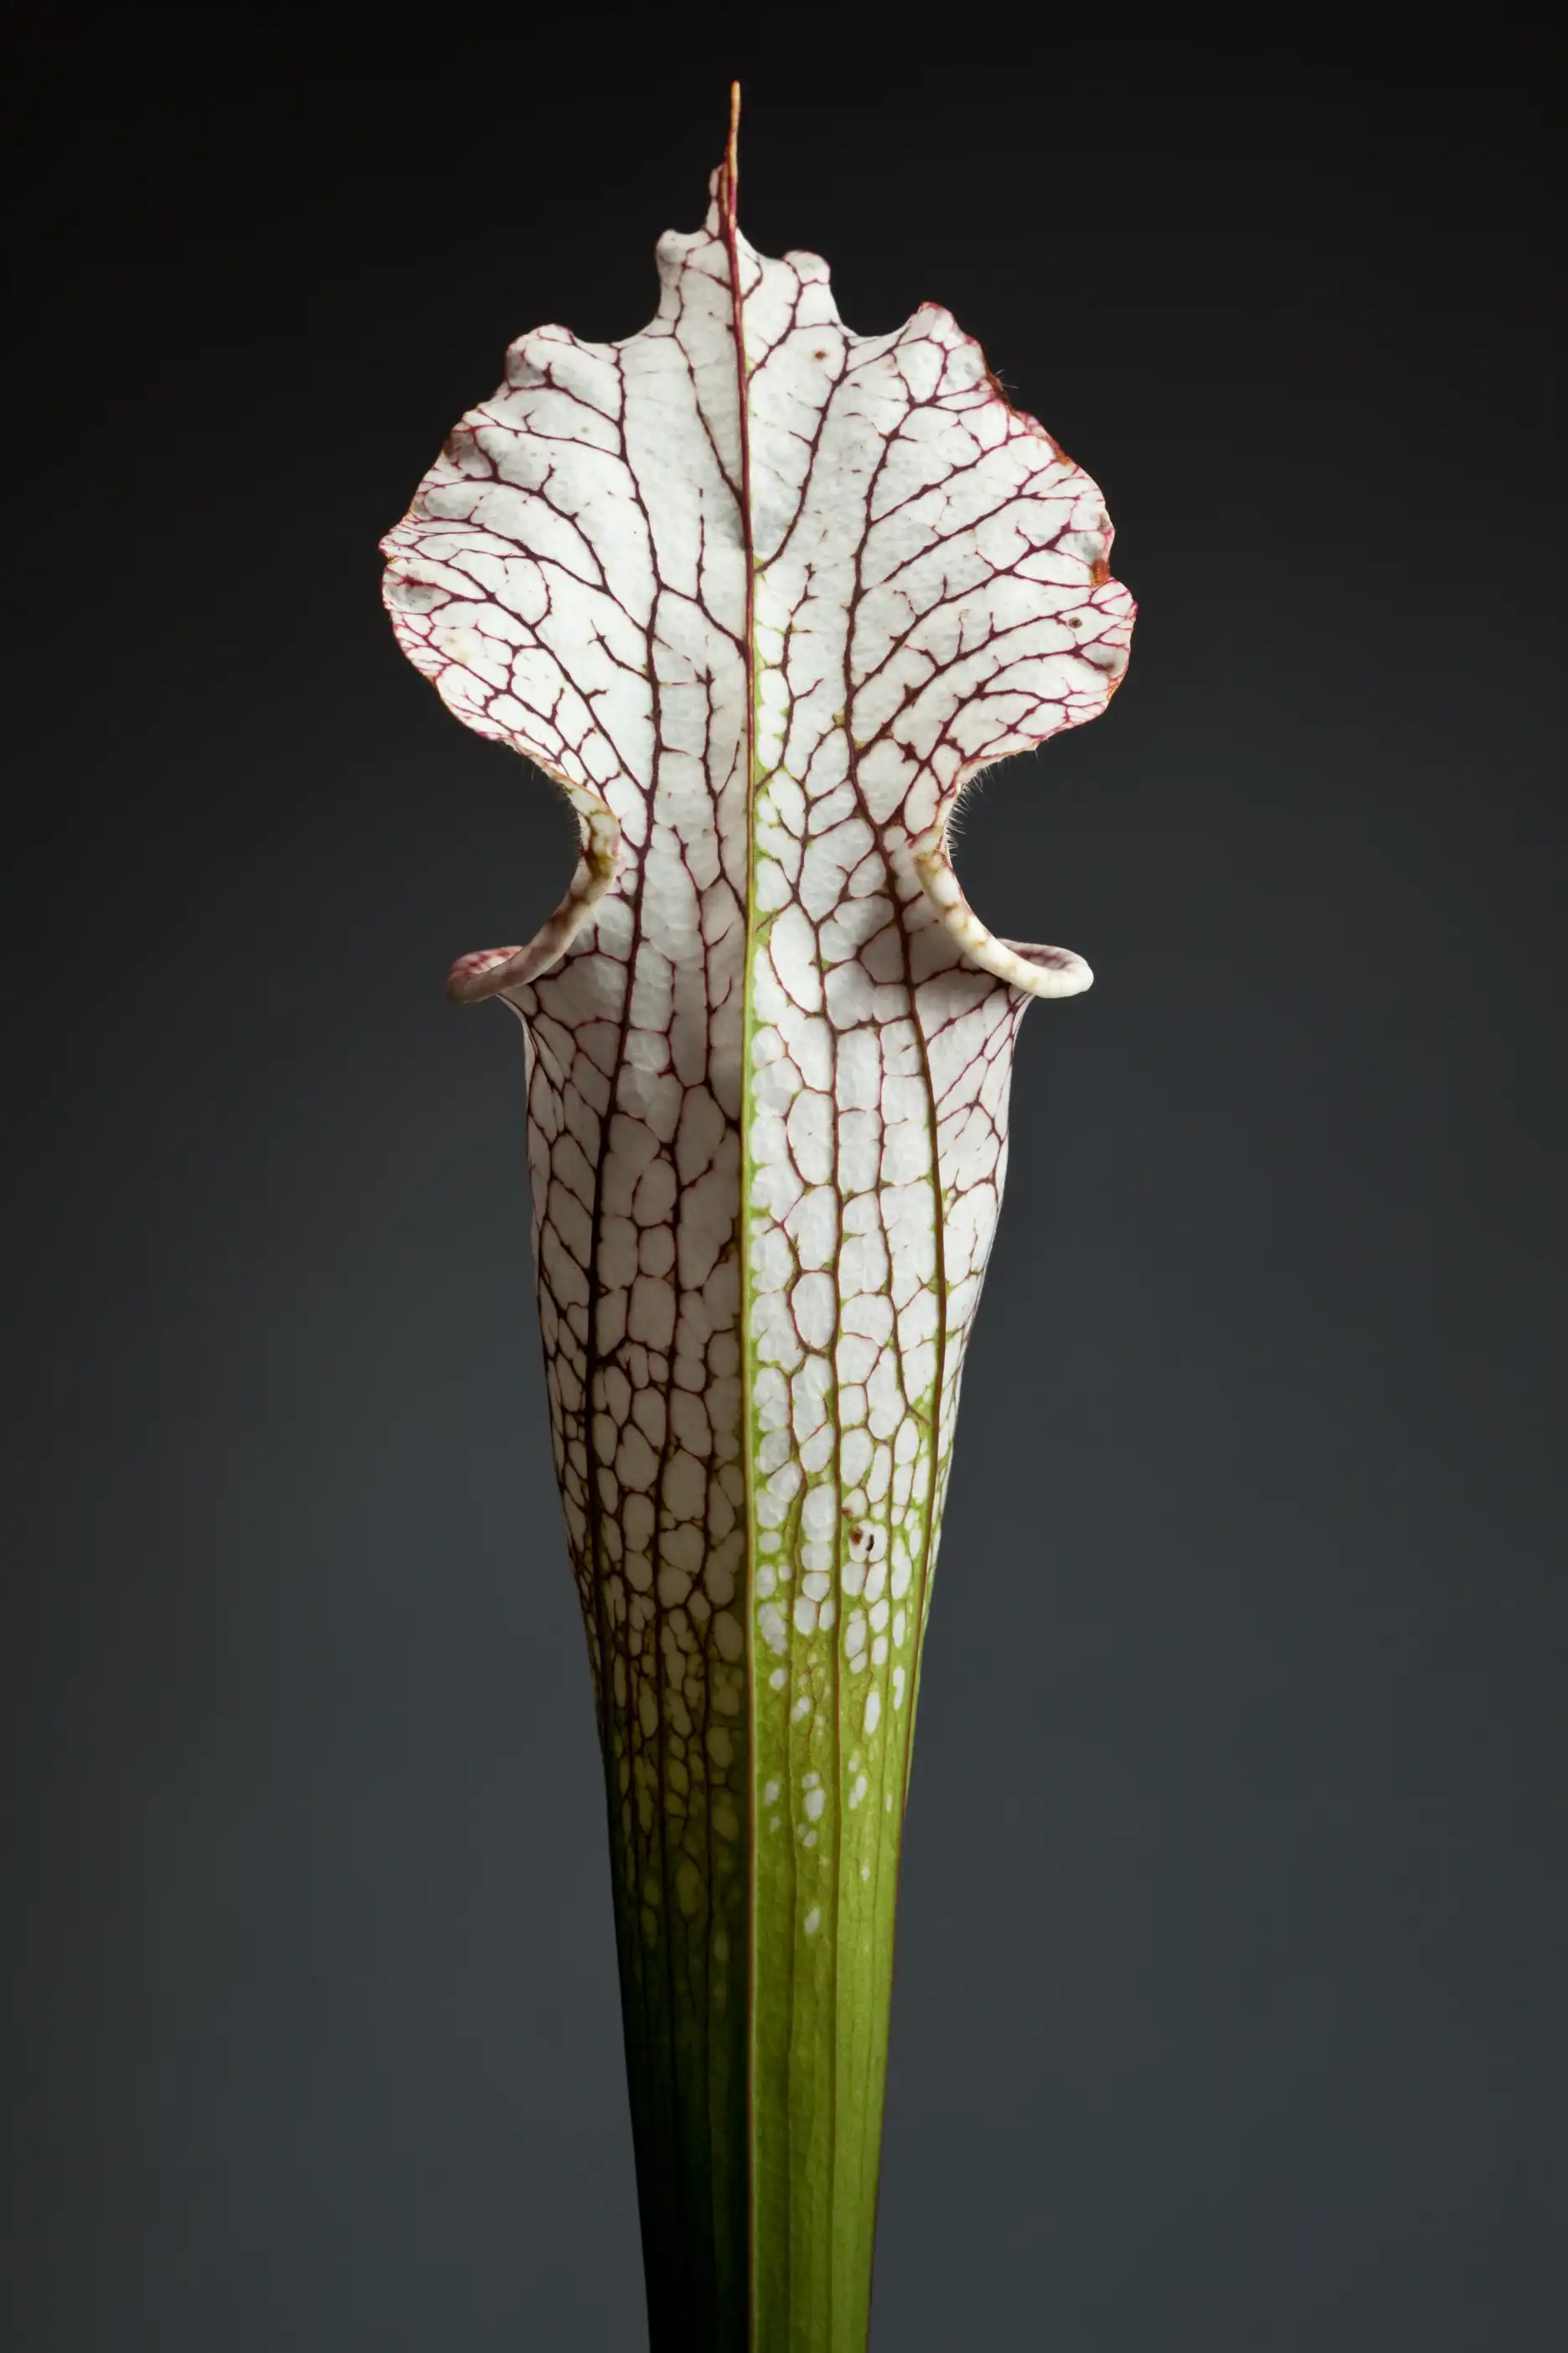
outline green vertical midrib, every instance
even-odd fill
[[[945,1314],[939,1323],[937,1375],[931,1400],[931,1479],[915,1514],[926,1524],[908,1599],[913,1632],[901,1724],[887,1709],[872,1786],[851,1832],[846,1743],[837,1704],[845,1595],[835,1577],[833,1758],[823,1777],[832,1802],[833,1908],[803,1968],[793,1803],[799,1785],[787,1709],[796,1694],[793,1672],[784,1694],[784,1754],[764,1753],[754,1585],[758,1556],[752,1114],[756,1028],[754,973],[772,923],[758,911],[756,886],[761,674],[756,629],[757,565],[752,514],[749,390],[731,153],[721,214],[730,269],[736,362],[742,533],[746,568],[746,909],[739,1110],[741,1182],[739,1281],[742,1470],[745,1489],[746,1865],[746,2147],[714,2151],[717,2173],[732,2159],[744,2165],[749,2258],[744,2338],[720,2321],[720,2343],[751,2353],[866,2353],[889,2032],[899,1857],[939,1482]],[[760,1785],[773,1772],[782,1779],[788,1852],[773,1868],[790,1891],[787,1940],[780,1919],[763,1917]],[[827,2181],[813,2178],[811,2146],[796,2135],[797,2102],[807,2115],[820,2100],[826,2118]],[[940,1229],[942,1205],[931,1098],[933,1214]],[[763,2178],[763,2158],[784,2156],[778,2177]],[[822,2117],[814,2115],[813,2142],[821,2155]],[[872,1877],[863,1883],[857,1865],[868,1857]],[[938,1231],[938,1289],[945,1301]]]

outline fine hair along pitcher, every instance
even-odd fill
[[[501,388],[462,419],[385,545],[385,596],[401,646],[464,723],[522,754],[563,787],[581,820],[582,859],[563,902],[531,943],[462,957],[450,995],[508,1004],[523,1025],[538,1289],[556,1461],[586,1633],[604,1764],[626,2053],[653,2353],[861,2353],[867,2345],[899,1861],[920,1667],[963,1356],[998,1215],[1013,1043],[1026,1006],[1089,986],[1078,955],[994,937],[968,905],[947,854],[947,825],[966,779],[1104,709],[1125,668],[1134,605],[1107,568],[1111,533],[1099,489],[999,387],[976,344],[931,303],[891,333],[859,338],[841,324],[820,259],[760,257],[737,228],[736,104],[704,227],[660,240],[658,315],[627,340],[598,345],[546,325],[511,345]]]

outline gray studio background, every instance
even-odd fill
[[[1029,101],[948,129],[940,185],[905,106],[774,102],[750,87],[742,216],[756,244],[826,250],[849,323],[871,332],[940,298],[1107,492],[1142,617],[1129,681],[1108,719],[994,776],[964,820],[959,867],[991,926],[1085,953],[1096,988],[1025,1023],[1004,1227],[972,1356],[925,1675],[904,1885],[878,2283],[878,2350],[1541,2353],[1563,2342],[1563,1544],[1559,1472],[1561,733],[1542,689],[1557,644],[1543,247],[1526,111],[1433,100],[1397,110],[1107,98],[1039,134]],[[570,871],[569,828],[544,785],[449,722],[382,620],[374,544],[515,332],[551,318],[609,337],[649,315],[657,234],[695,223],[722,132],[724,66],[647,136],[634,95],[599,92],[598,170],[580,171],[584,77],[532,107],[526,145],[468,154],[460,205],[421,178],[440,90],[417,79],[250,110],[240,59],[200,123],[169,102],[134,122],[43,75],[24,363],[39,386],[17,486],[30,656],[9,1059],[16,1113],[13,1773],[14,2312],[26,2353],[489,2353],[643,2341],[633,2192],[587,1674],[550,1466],[528,1252],[521,1047],[507,1017],[442,1001],[455,953],[529,934]]]

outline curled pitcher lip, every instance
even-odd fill
[[[969,962],[1029,995],[1044,997],[1066,997],[1085,992],[1092,984],[1093,975],[1088,964],[1073,951],[1044,944],[1035,945],[998,938],[984,926],[970,905],[951,862],[944,830],[935,829],[914,845],[910,855],[922,889],[942,926]]]

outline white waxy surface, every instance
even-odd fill
[[[705,228],[661,239],[659,315],[626,342],[592,346],[551,325],[512,345],[502,387],[460,423],[387,545],[387,601],[403,647],[465,723],[524,753],[564,786],[583,823],[584,859],[562,907],[532,943],[462,959],[452,993],[505,997],[526,1027],[538,1278],[557,1461],[619,1810],[624,1890],[656,1942],[668,1915],[641,1889],[683,1857],[716,1956],[734,1948],[748,1730],[782,1779],[805,1935],[844,1894],[848,1822],[879,1820],[904,1783],[908,1722],[966,1339],[997,1219],[1013,1039],[1030,997],[1075,994],[1090,974],[1069,952],[994,940],[967,905],[945,851],[947,818],[970,775],[1102,710],[1126,663],[1132,600],[1106,570],[1110,532],[1098,489],[995,385],[975,344],[930,304],[892,334],[861,339],[842,326],[817,257],[763,259],[727,223],[721,175]]]

